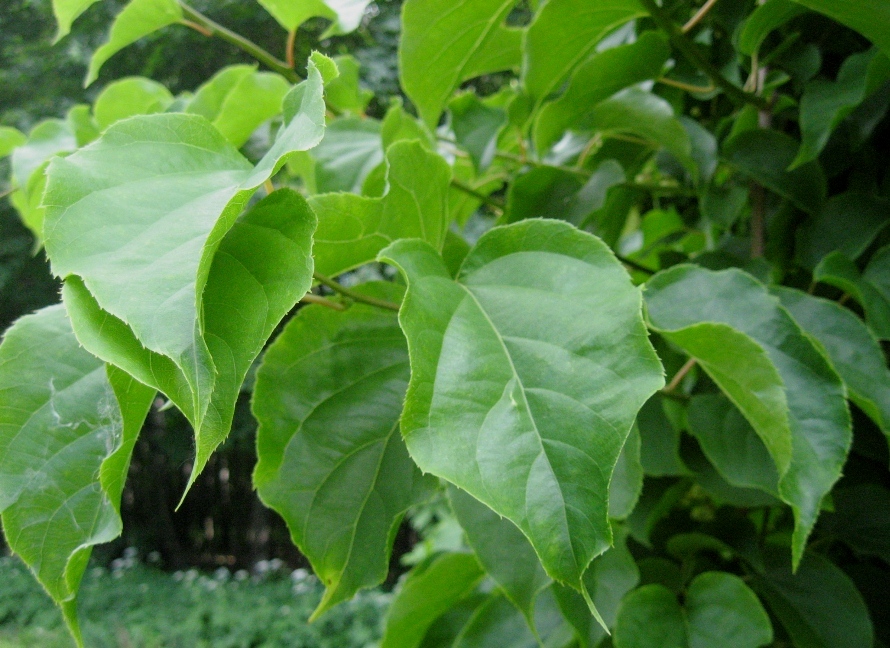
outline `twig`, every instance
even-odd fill
[[[671,380],[666,386],[663,391],[666,392],[675,392],[682,381],[693,367],[696,365],[697,361],[695,358],[690,358],[677,372]]]
[[[702,94],[706,94],[714,91],[716,87],[713,83],[705,87],[689,84],[665,77],[661,77],[656,80],[656,82],[671,86],[691,93]]]
[[[185,25],[190,27],[209,37],[216,36],[240,48],[257,60],[294,83],[302,79],[287,63],[280,60],[255,43],[242,36],[215,22],[184,2],[179,2],[185,18],[181,22]]]
[[[394,303],[358,293],[346,287],[334,280],[322,274],[316,272],[312,274],[316,281],[336,292],[354,301],[381,308],[398,312],[400,309],[400,305]]]
[[[451,186],[479,200],[483,203],[487,205],[499,215],[503,214],[505,206],[504,203],[496,199],[486,195],[478,191],[469,185],[453,177],[451,181]]]
[[[285,61],[287,66],[292,69],[295,67],[294,51],[296,39],[296,29],[289,31],[285,48]]]
[[[716,4],[717,0],[708,0],[699,10],[682,28],[683,33],[687,33],[693,29],[708,13],[713,7]]]
[[[316,304],[339,311],[346,311],[348,307],[341,303],[333,301],[328,299],[311,293],[308,293],[300,299],[300,303]]]
[[[667,33],[671,40],[680,52],[705,74],[732,99],[742,103],[749,103],[764,109],[768,104],[762,97],[746,92],[731,82],[712,64],[705,58],[693,42],[688,39],[681,28],[671,20],[661,7],[656,4],[655,0],[639,0],[658,27]]]

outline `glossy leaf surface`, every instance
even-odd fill
[[[648,342],[640,316],[640,296],[606,246],[593,237],[557,221],[527,221],[487,232],[466,258],[455,281],[434,249],[420,241],[399,241],[381,252],[381,258],[399,266],[410,286],[399,319],[410,346],[412,374],[401,427],[410,452],[422,470],[444,477],[516,524],[530,540],[549,575],[577,588],[589,561],[612,544],[608,517],[608,480],[637,410],[662,383],[661,368]]]
[[[395,314],[358,303],[342,313],[314,305],[301,310],[265,354],[254,389],[253,410],[260,424],[257,436],[258,460],[253,479],[261,500],[284,517],[295,541],[327,589],[315,615],[350,597],[361,588],[377,585],[387,576],[394,532],[405,510],[428,493],[429,480],[424,480],[409,457],[397,428],[409,375],[407,347]],[[363,292],[397,301],[399,289],[391,285],[363,287]]]

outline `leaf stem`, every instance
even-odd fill
[[[693,29],[709,12],[717,2],[717,0],[707,0],[703,6],[699,10],[682,28],[683,33],[687,33]]]
[[[216,36],[234,45],[249,54],[258,61],[280,74],[293,83],[302,79],[294,69],[255,43],[242,36],[215,22],[184,2],[179,2],[185,18],[182,23],[209,37]]]
[[[292,69],[295,67],[294,53],[297,31],[295,29],[288,32],[288,35],[285,48],[285,62],[288,67]]]
[[[316,281],[336,292],[354,301],[381,308],[398,312],[400,309],[400,305],[391,302],[360,294],[344,286],[333,279],[314,271],[313,276]]]
[[[705,87],[689,84],[665,77],[661,77],[656,80],[656,82],[671,86],[691,93],[704,94],[712,92],[716,89],[716,86],[712,83]]]
[[[333,301],[324,297],[310,293],[306,293],[300,300],[301,303],[321,305],[334,310],[341,311],[347,310],[347,306],[341,303]]]
[[[697,360],[694,358],[690,358],[677,372],[664,389],[663,392],[675,392],[683,380],[692,368],[697,364]]]
[[[662,8],[658,6],[655,0],[639,0],[659,28],[666,32],[675,46],[684,56],[704,73],[731,98],[741,103],[749,103],[764,109],[768,104],[763,98],[743,90],[724,77],[720,71],[702,55],[695,44],[687,38],[682,29],[668,17]]]
[[[503,214],[505,206],[503,202],[482,193],[460,180],[452,177],[451,186],[479,200],[488,206],[499,215]]]

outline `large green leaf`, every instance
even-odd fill
[[[728,162],[740,171],[765,187],[792,202],[796,207],[812,214],[818,213],[822,207],[826,196],[826,181],[823,171],[816,161],[811,161],[792,170],[788,170],[794,161],[799,147],[798,143],[788,135],[772,130],[755,129],[741,132],[730,139],[724,146],[723,155]]]
[[[273,230],[247,223],[232,237],[233,254],[255,274],[225,281],[229,273],[243,274],[247,270],[234,267],[229,254],[216,253],[254,189],[284,164],[289,154],[315,145],[322,137],[324,108],[319,72],[310,64],[309,79],[294,89],[285,99],[285,116],[289,121],[258,165],[249,164],[202,116],[169,114],[136,117],[114,125],[96,142],[51,165],[45,198],[47,247],[55,275],[75,283],[78,294],[88,291],[93,309],[126,323],[141,363],[153,355],[168,357],[165,384],[128,369],[133,375],[167,393],[195,426],[197,442],[195,477],[214,448],[227,435],[231,412],[245,358],[248,366],[280,319],[308,288],[312,267],[308,249],[316,220],[300,197],[293,193],[280,196],[255,213],[259,223],[274,222]],[[274,245],[268,252],[285,260],[280,269],[261,257],[263,248],[250,249],[249,238],[272,236]],[[230,295],[213,297],[221,302],[210,325],[207,296],[211,288]],[[264,278],[275,282],[276,298],[266,303]],[[225,310],[225,301],[253,304],[248,311]],[[90,350],[112,364],[125,361],[95,347]],[[277,273],[288,271],[291,282],[281,282]],[[188,395],[168,384],[184,384],[188,385]],[[81,337],[78,318],[72,314],[75,329]],[[214,271],[220,278],[218,288],[211,281]],[[284,233],[284,240],[277,239],[275,228]],[[288,222],[287,208],[295,211]]]
[[[269,72],[258,72],[254,66],[246,65],[225,67],[200,87],[187,107],[187,112],[205,116],[235,147],[241,147],[260,124],[281,113],[283,99],[290,88],[290,84],[278,74]]]
[[[636,590],[626,597],[619,612],[614,638],[615,648],[712,648],[716,646],[727,646],[733,648],[756,648],[772,643],[773,635],[771,621],[756,596],[739,577],[723,572],[705,572],[695,578],[686,591],[684,606],[681,608],[674,593],[662,585],[647,585]]]
[[[455,281],[434,249],[420,240],[398,241],[381,252],[380,258],[398,265],[408,280],[408,293],[399,318],[408,339],[412,373],[401,426],[410,452],[421,469],[449,480],[516,524],[530,540],[550,576],[574,587],[581,587],[581,576],[591,560],[612,544],[608,516],[608,482],[637,410],[663,382],[662,370],[648,341],[640,316],[640,293],[603,242],[562,222],[530,220],[486,232],[466,258]]]
[[[88,8],[100,0],[53,0],[52,4],[53,8],[53,12],[57,22],[58,28],[55,40],[57,42],[69,33],[72,23]]]
[[[654,276],[647,284],[647,306],[650,319],[656,330],[695,357],[747,418],[772,455],[780,476],[779,489],[782,499],[792,506],[796,516],[792,550],[794,564],[798,563],[825,496],[840,475],[851,441],[851,423],[843,383],[820,351],[762,284],[746,273],[734,269],[716,272],[693,266],[680,265]]]
[[[109,367],[80,347],[61,304],[21,318],[5,335],[0,350],[0,508],[4,531],[11,549],[25,561],[54,600],[62,607],[65,619],[80,644],[75,598],[93,545],[110,541],[121,533],[119,502],[133,446],[155,392],[114,367]]]
[[[179,3],[175,0],[131,0],[118,15],[112,24],[107,42],[97,49],[91,58],[85,84],[90,85],[97,77],[100,70],[104,63],[120,50],[149,34],[169,25],[179,22],[183,19],[183,13]]]
[[[101,131],[118,121],[131,116],[157,113],[165,111],[173,101],[173,97],[166,87],[150,79],[142,77],[128,77],[113,82],[104,88],[95,101],[93,109],[97,125]]]
[[[890,441],[890,371],[887,367],[881,347],[862,321],[853,313],[834,302],[816,297],[800,291],[788,288],[773,288],[774,292],[801,327],[821,344],[832,364],[847,386],[850,399],[864,411],[881,429]]]
[[[785,558],[777,553],[769,553],[763,571],[752,580],[752,586],[764,599],[787,631],[795,645],[817,648],[834,648],[844,646],[868,648],[874,645],[873,628],[865,603],[853,583],[843,571],[824,557],[808,552],[794,574]]]
[[[451,485],[449,489],[449,499],[458,521],[465,532],[468,542],[486,571],[500,586],[511,603],[524,614],[529,624],[533,627],[535,600],[542,589],[548,586],[551,581],[544,571],[534,550],[525,537],[513,523],[499,515],[473,497]]]
[[[451,172],[446,162],[438,155],[429,151],[417,141],[396,142],[387,151],[388,170],[386,175],[388,191],[380,199],[346,193],[317,195],[310,198],[310,203],[318,215],[319,225],[315,238],[314,254],[318,271],[327,275],[336,275],[373,260],[381,249],[396,239],[416,237],[425,240],[437,249],[442,249],[450,220],[448,197]]]
[[[605,35],[636,17],[646,15],[637,0],[602,0],[592,3],[575,0],[549,0],[540,10],[527,31],[523,47],[523,63],[522,76],[524,87],[537,106],[559,89],[573,71],[596,51],[596,47]]]
[[[324,34],[323,38],[336,34],[344,34],[355,30],[360,24],[366,8],[371,0],[257,0],[287,31],[294,31],[308,19],[314,17],[321,17],[330,19],[333,23]]]
[[[861,273],[857,265],[841,252],[834,252],[824,257],[814,270],[813,275],[814,281],[821,282],[837,287],[851,297],[863,307],[868,327],[877,338],[883,340],[890,340],[890,287],[887,276],[890,271],[890,245],[875,253],[869,263],[865,272]]]
[[[327,589],[314,617],[363,588],[376,585],[386,579],[394,533],[405,510],[429,492],[429,480],[424,480],[409,457],[398,428],[409,371],[407,347],[395,314],[357,303],[344,313],[317,306],[303,308],[266,352],[254,386],[253,410],[260,424],[257,434],[258,461],[254,474],[254,484],[262,501],[283,516],[296,543]],[[397,301],[401,290],[392,284],[362,286],[362,292]]]
[[[886,54],[874,49],[848,57],[842,66],[835,82],[819,78],[807,84],[801,99],[800,110],[801,147],[792,165],[792,169],[817,158],[826,145],[833,131],[848,115],[868,97],[880,88],[890,77],[890,60]]]
[[[449,553],[431,557],[413,569],[402,584],[388,611],[384,636],[381,642],[381,648],[415,648],[421,644],[427,631],[434,622],[458,603],[472,594],[485,574],[473,554]]]
[[[440,0],[405,0],[402,15],[402,34],[399,47],[400,77],[404,90],[417,108],[419,115],[429,127],[434,128],[450,95],[464,81],[484,74],[519,67],[521,30],[508,28],[503,23],[515,4],[515,0],[456,0],[447,3]]]
[[[890,8],[890,0],[794,0],[800,4],[813,10],[820,12],[861,33],[883,50],[890,57]]]
[[[636,42],[608,49],[595,55],[580,66],[572,76],[566,91],[556,100],[543,106],[539,112],[534,125],[534,140],[539,153],[543,153],[559,140],[565,131],[574,127],[583,126],[585,118],[594,106],[622,89],[659,76],[670,54],[670,49],[667,39],[658,32],[649,31],[642,34]]]

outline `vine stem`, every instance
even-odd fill
[[[708,0],[699,10],[682,28],[683,33],[687,33],[693,29],[706,16],[716,3],[718,0]]]
[[[761,97],[743,90],[724,77],[720,71],[704,57],[693,42],[687,38],[680,26],[673,22],[655,0],[640,0],[641,4],[659,28],[666,32],[677,49],[707,76],[730,97],[739,102],[752,104],[762,109],[767,108],[767,102]]]
[[[344,286],[333,279],[317,272],[313,272],[313,276],[316,281],[336,292],[356,302],[362,303],[380,308],[398,312],[400,309],[400,305],[395,303],[360,294]]]
[[[285,62],[280,60],[257,44],[219,24],[212,20],[184,2],[179,2],[184,16],[182,23],[209,37],[216,36],[234,45],[249,54],[258,61],[280,74],[293,83],[299,82],[301,78],[294,69]]]
[[[294,52],[297,32],[295,28],[288,33],[285,49],[285,62],[288,67],[292,69],[295,67]]]
[[[503,214],[505,206],[503,202],[482,193],[460,180],[452,177],[451,186],[479,200],[494,210],[499,215]]]
[[[333,301],[321,296],[310,293],[306,293],[300,300],[301,303],[321,305],[334,310],[341,311],[347,310],[347,306],[341,303]]]

